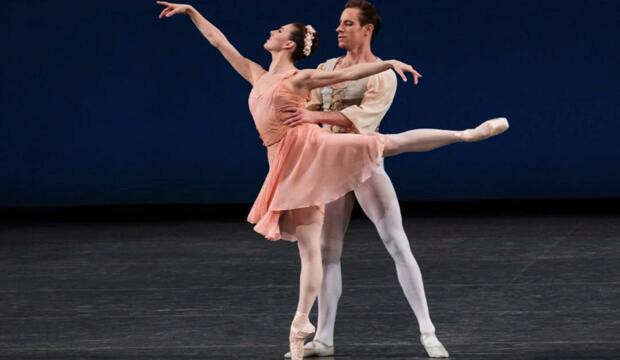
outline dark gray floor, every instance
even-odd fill
[[[287,347],[288,326],[296,303],[298,268],[297,247],[285,242],[272,243],[257,237],[246,223],[222,220],[217,222],[65,223],[29,225],[0,225],[0,359],[280,359]],[[490,217],[445,217],[404,219],[415,255],[423,271],[432,316],[441,338],[454,359],[620,359],[620,216],[580,216]],[[345,285],[338,318],[336,340],[338,359],[425,359],[417,338],[417,324],[397,282],[393,264],[368,221],[355,219],[348,234],[343,261]]]

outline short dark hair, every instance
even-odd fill
[[[361,26],[372,24],[374,28],[371,39],[372,42],[378,34],[381,28],[381,18],[379,13],[377,9],[374,4],[367,0],[348,0],[344,8],[356,8],[360,10],[360,14],[359,18]]]
[[[318,49],[319,45],[319,36],[318,32],[315,32],[313,37],[311,49],[309,54],[305,55],[303,52],[305,45],[306,28],[306,24],[296,22],[291,24],[293,26],[293,30],[290,35],[289,40],[295,42],[296,46],[294,51],[291,56],[294,62],[303,59],[307,57]]]

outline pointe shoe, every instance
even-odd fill
[[[493,136],[499,135],[504,132],[509,128],[509,124],[507,118],[501,117],[485,121],[474,129],[470,129],[462,131],[460,138],[465,142],[475,142],[484,140]]]
[[[420,340],[430,358],[448,358],[449,354],[441,342],[439,341],[434,333],[424,333],[420,335]]]
[[[304,354],[303,353],[304,358],[311,357],[322,357],[333,356],[335,351],[335,347],[326,345],[318,340],[313,340],[313,341],[306,343],[303,348]],[[287,352],[284,356],[284,358],[289,359],[291,358],[291,353]]]
[[[289,344],[290,356],[291,360],[303,360],[304,354],[304,345],[305,339],[314,334],[315,328],[309,321],[300,329],[292,327],[289,337]]]

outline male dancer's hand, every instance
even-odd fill
[[[308,110],[304,108],[290,106],[282,109],[283,113],[282,116],[283,124],[290,127],[295,127],[300,125],[304,123],[317,124],[318,122],[317,112]]]

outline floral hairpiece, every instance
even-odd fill
[[[304,44],[303,53],[305,56],[309,56],[311,52],[312,48],[312,44],[316,31],[311,25],[306,25],[305,27],[305,31]]]

